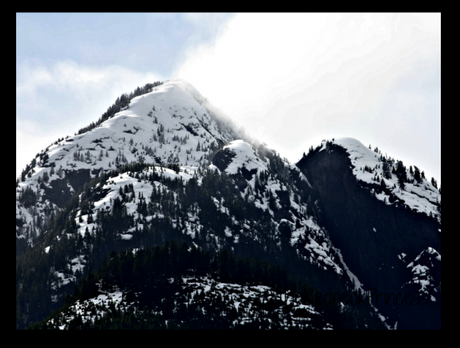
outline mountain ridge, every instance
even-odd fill
[[[243,257],[256,256],[285,268],[292,278],[301,279],[307,277],[310,285],[325,292],[370,294],[371,309],[344,307],[349,314],[357,310],[367,321],[366,325],[407,328],[440,328],[440,251],[441,198],[435,182],[426,180],[418,168],[406,168],[403,163],[381,155],[378,149],[371,150],[352,137],[324,141],[295,164],[289,163],[273,150],[247,137],[222,115],[192,86],[184,81],[174,80],[155,85],[149,92],[134,96],[116,113],[75,136],[60,140],[38,154],[17,186],[16,198],[17,302],[17,323],[46,316],[46,311],[61,304],[67,293],[113,251],[142,248],[175,240],[213,252],[227,250]],[[379,303],[376,292],[394,294],[407,289],[429,301],[426,312],[406,306],[390,306]],[[32,260],[43,264],[39,295],[42,309],[34,313],[27,307],[34,306],[23,284],[34,283]],[[348,240],[342,236],[347,230]]]

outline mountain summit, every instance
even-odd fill
[[[39,328],[94,328],[125,327],[176,328],[312,328],[316,329],[363,328],[375,329],[440,328],[441,280],[441,194],[434,180],[428,181],[421,170],[386,156],[352,138],[325,140],[295,164],[287,162],[274,150],[246,137],[231,121],[218,113],[194,87],[181,79],[149,84],[119,98],[99,120],[70,137],[60,139],[39,153],[23,172],[16,188],[16,326],[21,329],[33,323]]]
[[[120,110],[104,121],[75,136],[60,139],[39,153],[22,173],[22,179],[17,188],[17,236],[23,237],[27,229],[32,233],[39,234],[52,212],[56,212],[63,208],[74,192],[86,182],[100,175],[130,163],[148,163],[166,166],[168,164],[199,166],[208,163],[213,153],[230,141],[244,137],[229,120],[214,112],[212,106],[188,83],[182,80],[172,80],[161,84],[157,83],[146,93],[130,98],[124,93],[110,109],[120,105]],[[38,212],[31,214],[29,210],[32,204]]]

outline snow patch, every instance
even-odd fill
[[[249,171],[255,169],[258,171],[264,171],[268,169],[266,163],[262,161],[255,151],[253,147],[248,143],[242,140],[236,140],[227,144],[223,149],[228,149],[232,151],[235,155],[231,162],[225,170],[228,174],[236,174],[238,170],[244,167]]]

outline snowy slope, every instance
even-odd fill
[[[390,205],[390,194],[394,195],[404,204],[416,211],[429,215],[440,216],[437,205],[441,200],[441,195],[439,191],[432,183],[425,179],[420,182],[413,180],[413,182],[406,182],[403,189],[398,183],[397,176],[393,174],[390,178],[386,178],[383,173],[381,154],[377,151],[370,149],[357,140],[352,138],[339,138],[332,141],[333,143],[342,147],[348,152],[353,168],[353,173],[358,180],[371,184],[380,184],[382,180],[390,193],[382,192],[374,196]],[[406,168],[406,174],[409,180],[413,179],[414,175],[410,173],[409,168]],[[323,141],[321,151],[326,150],[326,142]],[[370,170],[364,170],[367,166]]]
[[[121,162],[128,163],[139,160],[139,156],[145,157],[145,162],[155,162],[156,158],[160,158],[163,163],[199,164],[211,144],[217,146],[219,141],[224,144],[236,136],[230,129],[221,130],[215,116],[206,108],[203,97],[184,81],[176,80],[166,82],[154,91],[131,99],[129,107],[104,122],[98,127],[86,133],[74,136],[49,147],[47,151],[50,165],[54,162],[55,168],[71,166],[76,169],[85,168],[107,168],[116,165],[116,158],[121,151],[127,159]],[[84,160],[75,160],[74,152],[84,156]],[[151,148],[153,153],[146,151],[145,147]],[[196,151],[199,141],[201,150]],[[192,150],[194,155],[188,156]],[[192,90],[193,96],[188,92]]]
[[[229,174],[236,174],[241,167],[245,167],[248,171],[257,170],[258,172],[267,170],[267,163],[261,160],[261,159],[256,153],[252,145],[244,141],[239,139],[231,142],[224,146],[223,150],[227,149],[231,151],[235,156],[232,161],[225,170]]]
[[[334,249],[325,231],[321,228],[313,217],[306,214],[307,204],[299,198],[300,193],[293,183],[293,177],[298,178],[311,186],[308,180],[298,168],[276,155],[272,150],[261,147],[257,149],[252,145],[242,140],[236,140],[227,144],[221,151],[227,153],[225,165],[219,165],[225,173],[238,178],[240,183],[244,179],[247,185],[240,194],[256,206],[271,215],[273,224],[277,227],[278,231],[283,228],[291,230],[289,242],[291,246],[299,245],[303,252],[299,254],[306,260],[324,270],[329,270],[341,276],[346,265],[339,259],[339,255]],[[285,210],[285,215],[279,215],[276,210]]]
[[[433,248],[429,247],[424,250],[411,262],[406,266],[410,270],[412,276],[410,280],[406,285],[414,285],[418,288],[418,292],[422,300],[436,302],[436,297],[440,297],[441,287],[441,279],[436,277],[436,274],[441,274],[436,272],[436,268],[441,268],[441,254]]]
[[[323,270],[329,270],[341,276],[346,267],[333,247],[326,233],[311,216],[306,215],[307,204],[300,201],[299,194],[295,187],[277,173],[270,172],[270,161],[275,162],[276,157],[262,159],[253,146],[238,139],[225,146],[222,151],[231,151],[235,154],[225,171],[230,176],[236,175],[237,181],[245,180],[247,185],[240,193],[241,197],[268,215],[274,228],[272,238],[279,241],[281,224],[292,230],[289,242],[292,247],[298,245],[304,251],[298,255]],[[164,181],[178,179],[185,185],[193,176],[201,186],[201,175],[197,166],[180,166],[177,171],[159,166],[149,166],[140,173],[123,172],[96,186],[91,211],[78,209],[74,218],[78,233],[84,238],[86,233],[93,235],[99,226],[96,219],[101,212],[108,213],[112,212],[115,200],[121,200],[132,223],[119,233],[119,238],[128,241],[132,240],[137,230],[142,230],[145,224],[149,225],[165,217],[160,211],[160,203],[150,202],[153,190],[171,193],[178,205],[177,193],[170,189]],[[230,219],[225,226],[225,241],[237,244],[242,235],[251,235],[256,240],[260,238],[259,233],[269,234],[269,231],[257,231],[249,226],[255,222],[252,217],[237,219],[230,211],[228,202],[216,192],[210,197],[216,208]],[[196,234],[206,230],[205,225],[206,221],[200,221],[199,214],[192,209],[183,219],[172,219],[173,226],[179,226],[182,234],[188,236],[193,240],[197,238]],[[74,274],[65,276],[61,270],[55,270],[56,281],[52,286],[56,289],[75,280]],[[83,270],[86,266],[83,255],[71,260],[70,269]],[[219,250],[222,238],[208,230],[209,238]],[[239,172],[244,165],[249,170],[257,170],[249,179],[244,179]],[[144,203],[153,204],[153,213],[144,214],[140,212],[139,206]],[[293,170],[293,175],[298,176],[299,172],[287,162],[283,162],[278,158],[285,170]],[[212,171],[220,171],[215,165],[211,164],[207,167]],[[49,252],[49,245],[43,245],[45,252]],[[149,178],[155,174],[159,177],[153,181]],[[280,216],[277,210],[285,210],[284,215]],[[127,187],[131,187],[130,193],[123,193]],[[84,194],[80,194],[80,203]],[[298,226],[294,223],[298,219]]]

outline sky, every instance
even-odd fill
[[[425,172],[426,177],[441,181],[441,82],[440,65],[441,13],[16,13],[16,177],[36,154],[59,138],[74,134],[81,128],[98,119],[119,96],[149,82],[180,78],[189,82],[216,107],[242,127],[251,135],[295,164],[311,146],[316,147],[324,139],[351,137],[409,165],[415,165]]]

